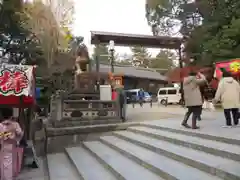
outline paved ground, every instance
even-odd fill
[[[133,109],[132,107],[128,107],[128,116],[130,120],[131,121],[135,121],[136,117],[138,117],[138,120],[145,121],[142,123],[148,123],[162,126],[172,128],[183,130],[192,131],[197,131],[200,133],[209,134],[217,136],[222,136],[230,138],[239,139],[240,141],[240,124],[238,127],[230,128],[222,128],[225,124],[225,120],[224,115],[221,109],[212,112],[210,111],[204,110],[202,114],[202,121],[199,121],[198,124],[200,126],[200,130],[196,130],[186,129],[180,125],[184,115],[186,111],[186,109],[179,106],[174,105],[170,105],[166,107],[162,106],[158,107],[155,103],[151,109],[150,106],[145,106],[144,108],[140,108],[139,106]],[[189,126],[191,123],[191,121],[189,121]]]
[[[199,122],[198,123],[199,127],[200,125],[200,129],[197,130],[187,129],[181,126],[178,118],[173,118],[161,120],[162,121],[156,120],[143,122],[143,124],[148,124],[157,125],[163,127],[171,128],[181,130],[195,132],[203,134],[207,134],[220,137],[224,137],[234,139],[240,140],[240,126],[238,126],[230,128],[223,128],[224,122],[224,117],[218,117],[220,118],[212,119],[206,119]],[[191,124],[191,122],[188,123]]]
[[[142,108],[138,105],[136,105],[134,109],[132,106],[133,105],[128,105],[127,110],[127,117],[128,121],[142,121],[157,120],[175,117],[178,117],[181,121],[186,111],[186,109],[176,105],[170,105],[166,107],[164,106],[158,106],[157,104],[153,104],[153,105],[152,109],[149,104],[144,104],[143,108]],[[223,120],[223,113],[219,110],[212,112],[204,110],[202,116],[203,120],[206,119],[214,119],[219,118]]]
[[[146,121],[150,120],[163,119],[173,117],[177,116],[175,115],[177,114],[172,114],[168,112],[162,112],[158,109],[160,108],[152,107],[154,108],[147,107],[149,106],[141,108],[139,107],[132,108],[131,106],[128,106],[127,111],[127,117],[128,121]]]

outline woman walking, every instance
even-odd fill
[[[239,112],[238,108],[240,107],[240,86],[238,82],[232,77],[230,73],[224,70],[223,73],[223,77],[219,83],[215,97],[213,102],[216,103],[220,101],[221,101],[222,105],[222,106],[224,109],[224,113],[226,121],[226,126],[223,127],[232,127],[232,119],[233,117],[233,121],[234,125],[238,125],[239,121]],[[232,113],[232,118],[231,119],[231,115]]]

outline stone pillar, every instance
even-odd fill
[[[55,95],[53,95],[51,96],[50,105],[50,119],[51,121],[56,119],[56,106]]]
[[[57,109],[56,116],[56,120],[59,121],[62,119],[62,99],[59,97],[57,97],[56,100],[56,111]]]
[[[51,101],[50,108],[51,109],[50,114],[50,119],[53,121],[60,121],[62,118],[63,109],[62,102],[63,99],[62,94],[60,91],[57,91],[56,94],[51,97]]]

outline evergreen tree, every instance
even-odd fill
[[[148,48],[137,46],[133,47],[132,46],[131,50],[133,54],[133,57],[132,62],[133,66],[148,67],[150,66],[150,55],[147,49]]]
[[[151,59],[151,66],[149,67],[154,68],[167,72],[166,71],[171,69],[174,67],[175,67],[174,61],[175,57],[173,53],[167,50],[161,50],[157,55],[156,57]]]
[[[99,45],[94,47],[93,55],[93,59],[95,59],[96,55],[98,55],[98,59],[100,63],[109,64],[110,64],[109,58],[109,54],[108,49],[106,45],[101,44]]]
[[[38,55],[41,55],[41,48],[38,47],[38,41],[35,35],[34,35],[22,27],[23,18],[22,14],[23,12],[23,8],[24,4],[22,0],[3,0],[0,9],[0,37],[1,57],[7,58],[9,63],[20,64],[18,63],[31,64],[35,64],[36,58],[37,60]],[[24,19],[26,18],[28,17],[24,17]]]
[[[240,57],[240,18],[240,2],[236,0],[228,1],[230,0],[197,0],[193,1],[183,0],[165,0],[161,1],[155,0],[147,0],[146,11],[146,16],[150,25],[152,26],[153,32],[158,31],[158,35],[170,30],[171,32],[179,27],[179,31],[184,37],[185,41],[185,51],[189,57],[196,59],[195,63],[203,65],[210,65],[216,62],[233,58],[237,58]]]

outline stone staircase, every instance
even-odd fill
[[[47,155],[47,163],[49,178],[51,180],[63,180],[67,179],[72,180],[221,180],[240,180],[240,140],[201,133],[201,131],[182,130],[175,128],[162,127],[158,125],[144,123],[140,125],[129,127],[124,131],[113,131],[110,135],[102,136],[93,141],[82,142],[78,146],[65,148],[64,152]]]

